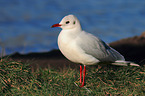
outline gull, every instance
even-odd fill
[[[119,65],[126,66],[130,65],[135,66],[139,66],[139,65],[129,61],[125,61],[125,59],[119,52],[112,48],[108,45],[102,40],[95,36],[82,30],[80,23],[76,16],[75,16],[71,14],[66,16],[60,21],[60,23],[52,25],[51,27],[58,27],[62,28],[62,30],[59,35],[58,38],[58,46],[63,55],[72,62],[80,64],[80,84],[82,84],[78,87],[84,87],[85,83],[85,77],[86,69],[86,65],[94,65],[102,63],[106,63],[114,65]],[[83,71],[83,82],[82,79],[82,69]],[[84,65],[84,69],[83,70],[82,65]]]

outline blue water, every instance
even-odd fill
[[[52,24],[59,23],[60,21],[65,15],[72,14],[76,15],[80,21],[83,29],[99,37],[108,43],[124,38],[133,36],[138,35],[145,31],[145,0],[0,0],[0,50],[4,49],[3,53],[7,55],[16,52],[24,53],[35,52],[44,52],[52,50],[57,48],[57,37],[61,29],[57,28],[53,29],[50,28]]]

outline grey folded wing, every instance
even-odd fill
[[[91,55],[96,58],[101,62],[114,62],[118,60],[125,60],[123,56],[118,52],[114,49],[109,46],[103,41],[100,39],[96,37],[91,34],[87,33],[83,33],[82,35],[81,33],[79,37],[80,39],[78,43],[80,46],[84,51],[86,53],[90,55]]]

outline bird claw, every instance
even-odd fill
[[[83,83],[81,86],[78,86],[82,88],[83,87],[84,87]]]
[[[80,87],[75,81],[74,83],[76,86],[81,88],[84,87],[84,83],[83,85],[82,83]]]
[[[86,89],[90,94],[91,92],[91,91],[83,85],[84,86],[81,85],[80,87],[75,81],[74,83],[77,87],[82,88],[82,87]]]

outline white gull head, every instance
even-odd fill
[[[59,27],[63,29],[64,30],[72,29],[76,29],[76,28],[81,30],[81,26],[79,21],[76,16],[72,15],[68,15],[64,17],[59,24],[55,24],[51,27]]]

